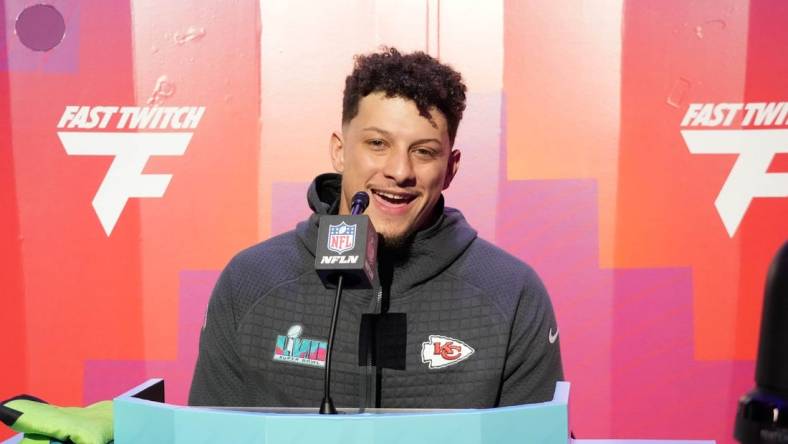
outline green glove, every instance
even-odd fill
[[[14,430],[26,434],[21,444],[38,444],[49,443],[54,439],[66,442],[69,440],[75,444],[107,444],[113,440],[113,428],[112,401],[102,401],[84,408],[74,407],[60,407],[47,404],[39,399],[28,396],[20,396],[4,402],[0,406],[0,419]]]
[[[57,440],[56,439],[41,435],[29,434],[25,434],[22,440],[17,443],[20,444],[70,444],[73,442],[69,440],[65,442]]]

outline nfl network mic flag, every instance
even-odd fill
[[[327,288],[335,287],[339,273],[344,274],[344,288],[370,288],[375,276],[378,236],[368,217],[364,215],[323,216],[320,220],[315,262],[316,271]]]

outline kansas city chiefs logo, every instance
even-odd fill
[[[474,349],[462,341],[452,338],[439,335],[429,335],[429,341],[422,343],[421,357],[423,363],[427,363],[430,369],[437,369],[456,364],[466,359],[474,353]]]

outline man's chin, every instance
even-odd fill
[[[383,235],[385,236],[381,236],[381,247],[386,250],[394,251],[396,250],[400,250],[409,245],[411,240],[412,240],[410,236],[401,235],[397,236],[387,236]]]
[[[414,235],[410,232],[391,233],[383,231],[385,232],[380,233],[381,248],[385,251],[392,252],[403,250],[407,248],[412,243]]]

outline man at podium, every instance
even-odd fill
[[[316,407],[320,403],[334,291],[324,287],[314,269],[318,226],[321,215],[349,214],[351,198],[360,190],[368,193],[370,203],[365,213],[379,234],[378,272],[371,288],[346,289],[340,306],[333,352],[331,391],[338,407],[431,408],[483,408],[552,400],[556,381],[563,379],[558,328],[547,292],[531,267],[479,237],[459,211],[445,206],[442,191],[448,188],[458,171],[462,154],[453,145],[465,106],[465,86],[459,73],[423,52],[404,54],[392,48],[356,57],[354,68],[345,83],[341,129],[330,135],[330,157],[336,173],[319,175],[308,188],[307,201],[314,214],[294,229],[238,253],[224,269],[211,295],[189,398],[190,405],[292,407]],[[351,226],[331,226],[336,244],[352,244],[355,234]],[[377,330],[363,328],[366,313],[380,316]],[[369,343],[375,343],[375,353],[365,352]]]

